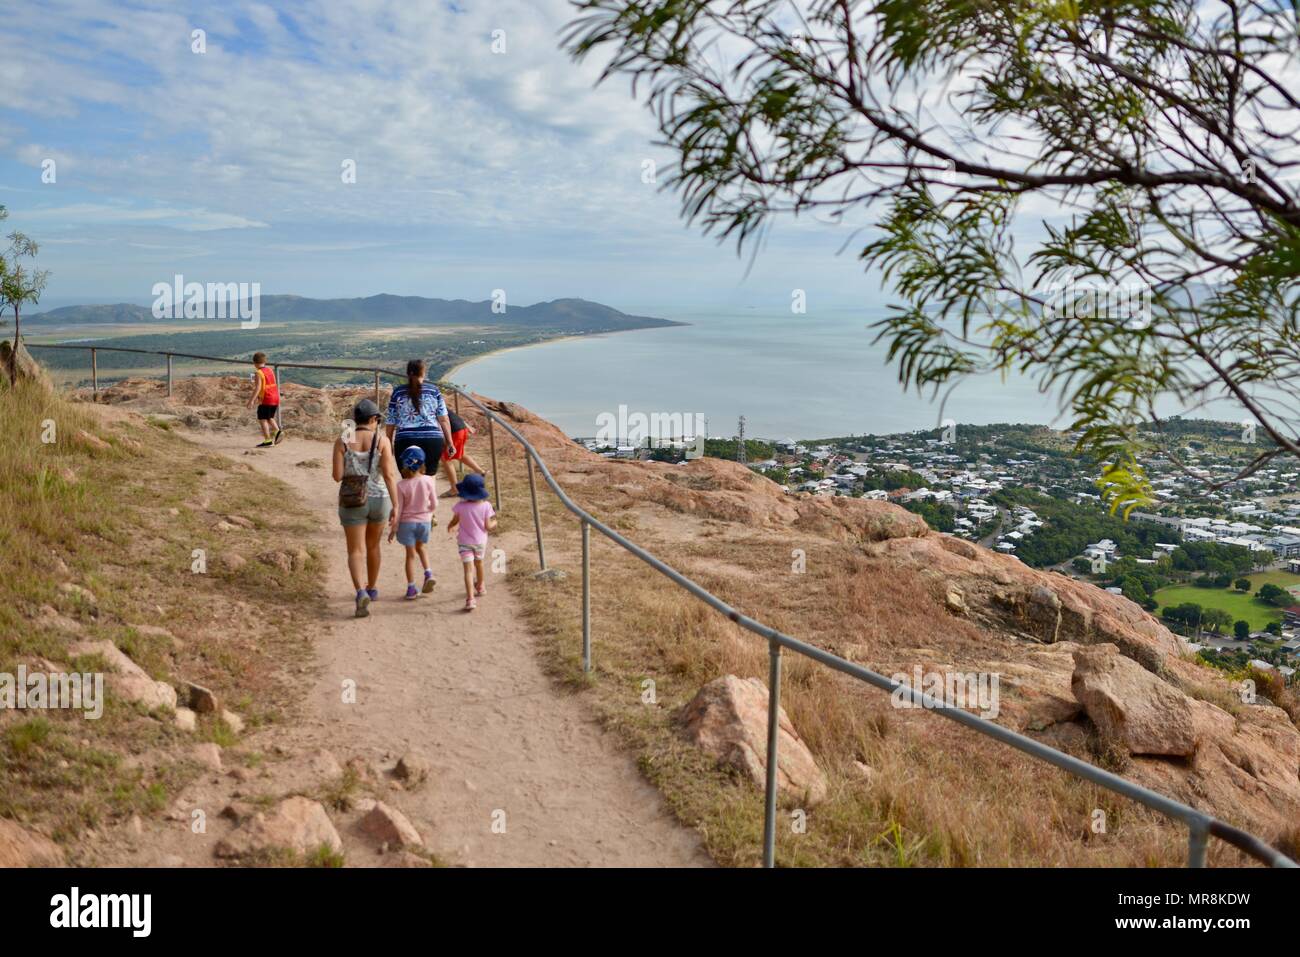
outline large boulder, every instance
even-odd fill
[[[50,380],[45,370],[20,341],[16,353],[11,339],[2,339],[0,343],[0,369],[6,379],[14,378],[16,365],[16,375],[18,379],[24,379],[38,382],[48,387],[50,386]]]
[[[950,615],[987,629],[1046,644],[1069,641],[1085,644],[1115,644],[1123,654],[1153,672],[1160,672],[1183,653],[1181,641],[1134,602],[1068,576],[1032,569],[1013,557],[1001,555],[950,535],[899,536],[885,541],[880,554],[894,574],[915,574],[928,583],[937,604]]]
[[[380,844],[393,848],[410,846],[415,847],[423,847],[423,841],[419,833],[407,818],[399,811],[379,801],[367,799],[359,803],[364,815],[357,824],[360,831]]]
[[[1104,644],[1078,648],[1074,653],[1075,668],[1071,685],[1074,694],[1104,739],[1120,742],[1131,754],[1189,756],[1197,752],[1198,734],[1191,699],[1121,653],[1116,645]]]
[[[734,675],[726,675],[705,685],[685,708],[682,718],[686,736],[698,747],[724,764],[737,768],[760,788],[765,787],[768,698],[767,687],[757,678],[742,679]],[[786,799],[812,808],[826,798],[827,779],[781,707],[778,711],[779,726],[777,778],[778,790]]]
[[[0,868],[39,867],[54,867],[63,866],[64,858],[63,851],[49,839],[29,831],[12,821],[0,819]]]
[[[217,857],[238,858],[265,851],[286,850],[305,855],[324,845],[335,851],[341,850],[342,842],[322,804],[300,796],[294,796],[281,801],[271,812],[256,814],[219,842],[213,850]]]
[[[69,650],[73,656],[96,655],[102,658],[112,673],[107,684],[117,695],[129,702],[139,704],[151,711],[163,707],[175,710],[178,701],[175,689],[169,684],[153,679],[108,639],[74,643]]]

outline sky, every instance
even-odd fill
[[[0,24],[0,201],[11,213],[5,229],[21,229],[42,244],[39,265],[52,273],[39,309],[84,302],[150,302],[157,281],[259,282],[262,291],[325,298],[386,293],[483,300],[502,288],[511,304],[580,296],[628,311],[657,314],[724,306],[788,309],[793,289],[804,289],[810,309],[881,303],[880,281],[864,274],[845,226],[782,219],[754,262],[682,223],[677,198],[659,187],[672,158],[658,146],[652,118],[621,78],[596,86],[598,60],[578,65],[559,49],[561,30],[574,11],[565,1],[308,0],[271,4],[242,0],[213,4],[45,0],[6,8]],[[655,164],[657,183],[644,182],[647,161]]]

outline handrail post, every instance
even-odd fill
[[[374,372],[374,400],[377,405],[380,400],[380,372]]]
[[[1208,830],[1205,825],[1198,823],[1190,824],[1189,836],[1188,867],[1193,868],[1204,868],[1206,864],[1206,855],[1208,839]]]
[[[494,420],[490,413],[487,417],[492,468],[493,491],[495,502],[495,509],[500,512],[501,506],[496,449]]]
[[[528,449],[524,448],[523,453],[528,475],[531,502],[540,566],[540,571],[545,572],[547,570],[540,516],[538,505],[534,470],[531,455]]]
[[[172,353],[166,353],[167,367],[166,379],[167,385],[167,396],[171,397],[173,393]]]
[[[582,542],[582,660],[584,673],[591,673],[590,569],[590,525],[584,518],[581,522]]]
[[[766,767],[763,867],[772,869],[775,865],[775,844],[780,697],[781,659],[781,646],[776,640],[769,639],[769,678],[768,731]]]
[[[91,347],[92,385],[92,401],[97,402],[98,398],[97,356],[97,349]]]

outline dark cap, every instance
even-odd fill
[[[359,425],[367,422],[371,419],[380,415],[380,410],[374,401],[368,398],[363,398],[355,404],[353,412],[353,421]]]

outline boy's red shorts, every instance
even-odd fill
[[[468,435],[468,430],[461,430],[451,433],[451,441],[444,450],[443,457],[446,460],[460,460],[463,456],[466,442]]]

